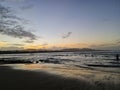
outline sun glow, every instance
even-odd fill
[[[7,42],[0,42],[0,47],[4,47],[7,46]]]
[[[44,46],[39,44],[33,45],[26,45],[22,48],[29,50],[33,49],[37,50],[42,49],[56,49],[69,48],[88,48],[90,46],[88,44],[84,43],[76,43],[78,44],[70,43],[65,43],[67,44],[63,43],[65,44],[51,44]]]
[[[44,47],[40,45],[26,45],[25,44],[24,49],[37,49],[35,50],[39,49],[42,49]]]

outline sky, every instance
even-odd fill
[[[0,5],[4,6],[5,7],[9,7],[12,11],[13,14],[22,19],[20,23],[21,26],[24,26],[24,30],[16,29],[18,31],[0,31],[0,49],[2,50],[6,50],[37,49],[53,49],[74,48],[90,48],[97,49],[116,50],[120,50],[120,0],[0,0]]]

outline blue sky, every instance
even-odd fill
[[[118,43],[120,40],[120,17],[119,19],[120,13],[120,0],[11,0],[7,0],[1,4],[10,7],[14,10],[15,13],[18,17],[23,18],[26,20],[28,20],[28,24],[24,25],[26,26],[24,27],[37,36],[37,40],[31,43],[26,43],[24,39],[25,38],[21,39],[10,36],[0,34],[0,42],[5,41],[7,42],[6,47],[10,47],[13,46],[11,45],[16,43],[23,44],[23,47],[32,47],[33,48],[38,46],[40,48],[54,48],[52,47],[63,48],[67,47],[76,48],[80,48],[87,47],[101,49],[119,49],[120,47],[120,43]],[[63,36],[68,36],[64,39]],[[12,42],[13,38],[15,42]],[[7,44],[12,44],[10,45],[7,46]],[[70,35],[67,34],[70,32]]]

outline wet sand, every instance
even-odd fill
[[[0,90],[120,90],[120,86],[119,84],[115,86],[111,86],[113,85],[109,83],[106,84],[97,82],[96,83],[92,83],[85,81],[81,79],[82,80],[78,79],[80,80],[73,78],[66,78],[59,75],[56,75],[44,72],[40,71],[42,72],[37,72],[26,70],[21,70],[13,69],[7,66],[0,66]]]

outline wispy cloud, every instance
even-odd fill
[[[33,43],[35,41],[31,39],[23,41],[26,43]]]
[[[9,47],[4,47],[0,48],[2,50],[23,50],[25,48],[14,46],[7,46]]]
[[[24,46],[24,44],[9,44],[9,46],[18,46],[16,47],[20,46],[19,47]]]
[[[32,4],[27,4],[29,5],[24,5],[20,7],[18,7],[22,10],[28,10],[33,8],[35,6]]]
[[[10,44],[9,42],[5,41],[0,41],[0,50],[22,50],[24,45],[25,44],[16,44],[18,43]]]
[[[37,36],[31,32],[26,30],[25,30],[24,26],[19,23],[21,22],[22,23],[20,19],[18,19],[20,18],[12,14],[10,10],[8,10],[10,9],[0,5],[0,18],[2,18],[2,20],[0,22],[0,34],[2,34],[17,38],[21,38],[19,39],[23,38],[27,38],[31,40],[36,40]]]
[[[62,37],[63,39],[67,38],[71,36],[72,32],[68,32],[68,33],[63,35]]]
[[[32,33],[33,32],[25,31],[23,27],[19,26],[15,26],[14,28],[7,28],[1,29],[0,27],[0,34],[2,34],[7,35],[13,37],[22,39],[20,38],[28,38],[32,40],[36,40],[37,36]]]
[[[116,39],[116,44],[120,44],[120,39],[118,39],[117,41]]]
[[[44,46],[48,45],[48,43],[46,42],[41,45]]]

